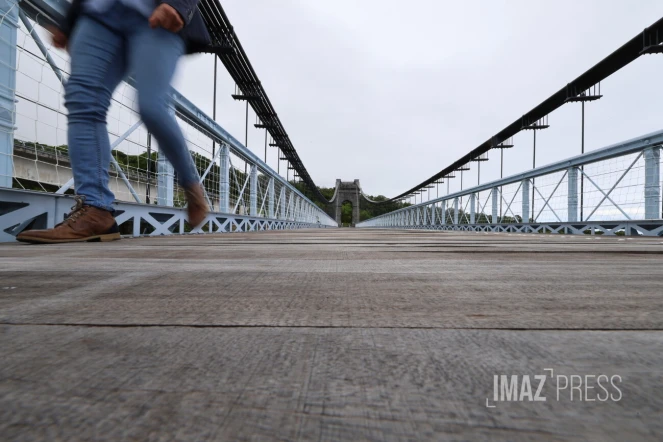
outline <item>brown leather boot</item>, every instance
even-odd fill
[[[191,226],[196,227],[204,221],[209,211],[209,207],[204,196],[203,190],[201,185],[194,185],[185,189],[186,197],[187,199],[188,221]]]
[[[17,235],[17,240],[22,242],[35,243],[60,243],[94,241],[101,241],[103,242],[117,240],[121,239],[118,226],[112,214],[108,211],[84,204],[84,197],[75,196],[76,205],[72,207],[72,211],[63,222],[57,225],[53,229],[41,230],[32,230],[24,231]]]

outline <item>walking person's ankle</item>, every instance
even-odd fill
[[[187,201],[188,221],[191,226],[196,227],[202,223],[206,218],[209,212],[209,206],[205,198],[204,191],[201,184],[196,183],[185,186],[185,192]]]

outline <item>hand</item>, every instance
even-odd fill
[[[178,12],[170,5],[163,3],[162,2],[154,11],[149,20],[150,27],[153,28],[161,27],[175,33],[181,30],[184,26],[184,21]]]
[[[58,28],[53,26],[49,26],[48,29],[52,36],[52,42],[53,46],[59,49],[67,49],[68,40],[67,36]]]

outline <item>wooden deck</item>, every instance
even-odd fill
[[[0,245],[0,440],[313,440],[336,441],[375,440],[662,440],[663,431],[663,240],[616,237],[486,234],[342,229],[131,239],[105,244],[34,246],[19,244]],[[494,376],[528,375],[536,391],[535,375],[548,375],[540,394],[546,401],[494,401]],[[571,375],[581,376],[583,383],[571,402],[569,389],[556,390]],[[598,375],[619,376],[618,391],[608,383],[609,399],[596,383]]]

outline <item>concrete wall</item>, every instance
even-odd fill
[[[14,177],[20,179],[24,179],[46,184],[61,186],[65,184],[68,180],[72,178],[72,172],[68,164],[64,165],[60,165],[37,161],[19,156],[14,156]],[[109,185],[110,189],[115,195],[117,200],[126,201],[135,201],[124,182],[115,174],[111,172]],[[129,177],[129,181],[140,197],[145,203],[146,183]],[[151,184],[151,195],[154,200],[156,197],[156,184]]]

